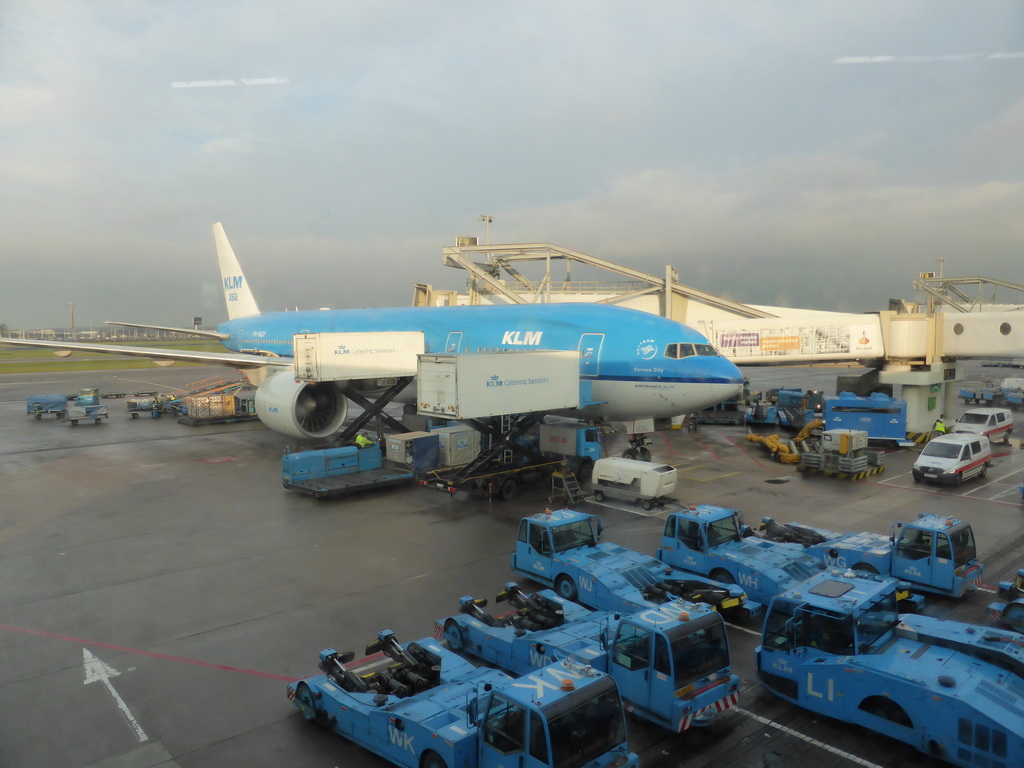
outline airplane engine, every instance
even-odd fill
[[[322,382],[316,383],[296,382],[291,372],[280,372],[270,377],[258,387],[255,397],[255,406],[258,417],[269,428],[284,435],[301,438],[325,438],[339,431],[347,415],[348,401],[340,391],[337,382]]]

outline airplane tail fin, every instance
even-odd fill
[[[232,320],[241,317],[259,314],[259,308],[246,280],[221,223],[217,222],[212,226],[223,284],[223,290],[227,308],[228,318]]]

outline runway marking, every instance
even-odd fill
[[[29,628],[0,624],[0,630],[9,631],[61,640],[79,645],[110,649],[147,657],[193,665],[197,666],[287,682],[293,682],[302,678],[286,676],[254,670],[181,657],[108,643],[88,640]]]
[[[734,707],[735,711],[751,717],[766,726],[771,727],[781,732],[794,737],[853,763],[868,768],[882,768],[884,767],[839,749],[786,726],[782,725],[762,716],[740,707]]]
[[[762,633],[759,631],[750,629],[730,622],[726,622],[726,625],[731,628],[740,631],[742,631],[755,636],[760,637]]]
[[[873,484],[878,486],[903,490],[923,494],[945,496],[951,498],[966,498],[971,500],[1007,506],[1019,506],[1019,502],[1011,501],[1002,501],[997,498],[987,498],[971,495],[971,490],[961,493],[948,493],[946,489],[923,487],[918,487],[914,485],[904,485],[893,481],[910,476],[911,472],[889,477],[885,480],[875,481]],[[977,486],[976,490],[989,487],[995,480],[986,483],[982,486]],[[1000,495],[1011,494],[1015,492],[1011,490],[1005,493],[1001,492]],[[1016,473],[1012,472],[1004,478]],[[956,487],[951,486],[949,491]]]
[[[663,431],[659,432],[659,433],[664,441],[666,449],[672,454],[677,455],[679,454],[674,448],[671,443],[667,434]]]
[[[141,743],[147,741],[148,737],[136,719],[111,683],[109,678],[121,675],[119,671],[108,665],[91,653],[87,648],[83,648],[84,686],[96,682],[102,682],[112,696],[126,721]]]
[[[765,466],[761,461],[747,451],[746,451],[744,447],[734,441],[727,435],[722,435],[727,441],[748,458],[749,458],[760,468],[764,468]]]

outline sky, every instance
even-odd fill
[[[0,322],[14,329],[65,326],[74,302],[77,328],[114,320],[185,326],[198,314],[209,324],[225,319],[210,225],[222,221],[262,309],[409,305],[414,282],[462,290],[467,273],[441,266],[441,249],[461,236],[487,237],[481,215],[492,216],[491,243],[549,242],[660,276],[670,264],[684,284],[746,302],[856,312],[886,309],[890,298],[922,299],[911,283],[921,270],[1024,282],[1024,9],[1017,0],[867,0],[850,2],[734,0],[520,0],[516,2],[445,0],[276,1],[6,0],[0,4]]]

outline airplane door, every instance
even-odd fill
[[[463,332],[459,331],[454,331],[449,333],[445,347],[445,352],[450,353],[457,353],[461,351],[461,347]]]
[[[605,334],[595,333],[581,334],[579,345],[580,363],[580,376],[597,376],[600,372],[600,356]]]

